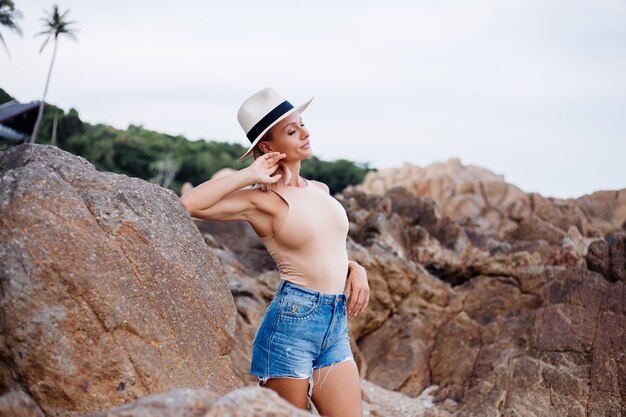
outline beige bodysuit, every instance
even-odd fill
[[[313,185],[314,180],[306,180],[307,187],[286,186],[273,191],[286,201],[289,207],[286,215],[278,229],[272,236],[260,237],[279,268],[280,278],[324,293],[337,294],[344,291],[348,270],[348,258],[346,245],[349,223],[345,210],[341,204],[317,185]]]

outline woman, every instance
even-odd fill
[[[259,384],[272,389],[297,407],[307,409],[309,396],[320,414],[326,416],[361,416],[361,397],[359,373],[350,348],[347,323],[348,313],[355,316],[366,309],[369,299],[369,290],[365,268],[347,258],[346,241],[348,230],[347,214],[339,202],[330,196],[329,189],[324,183],[300,177],[300,162],[312,155],[310,135],[302,120],[301,114],[311,101],[295,108],[272,88],[266,88],[249,97],[239,109],[238,120],[251,143],[250,148],[238,160],[254,155],[254,162],[249,166],[230,175],[205,182],[181,196],[181,202],[193,217],[214,221],[246,220],[263,242],[278,266],[282,281],[254,337],[250,373],[257,376]]]

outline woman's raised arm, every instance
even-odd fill
[[[278,181],[280,174],[272,177],[271,175],[278,167],[278,161],[286,155],[278,152],[271,152],[258,158],[248,167],[222,177],[209,180],[192,189],[180,197],[181,204],[185,207],[192,217],[215,221],[236,220],[245,220],[249,213],[254,207],[251,197],[255,190],[241,189],[255,183],[270,183]]]

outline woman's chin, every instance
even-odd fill
[[[312,156],[313,156],[313,151],[311,147],[310,147],[303,149],[301,147],[300,151],[301,150],[304,157],[304,159],[306,159]]]

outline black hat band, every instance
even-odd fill
[[[281,116],[294,107],[289,101],[285,100],[266,115],[250,129],[246,136],[247,136],[251,143],[253,143],[257,136]]]

